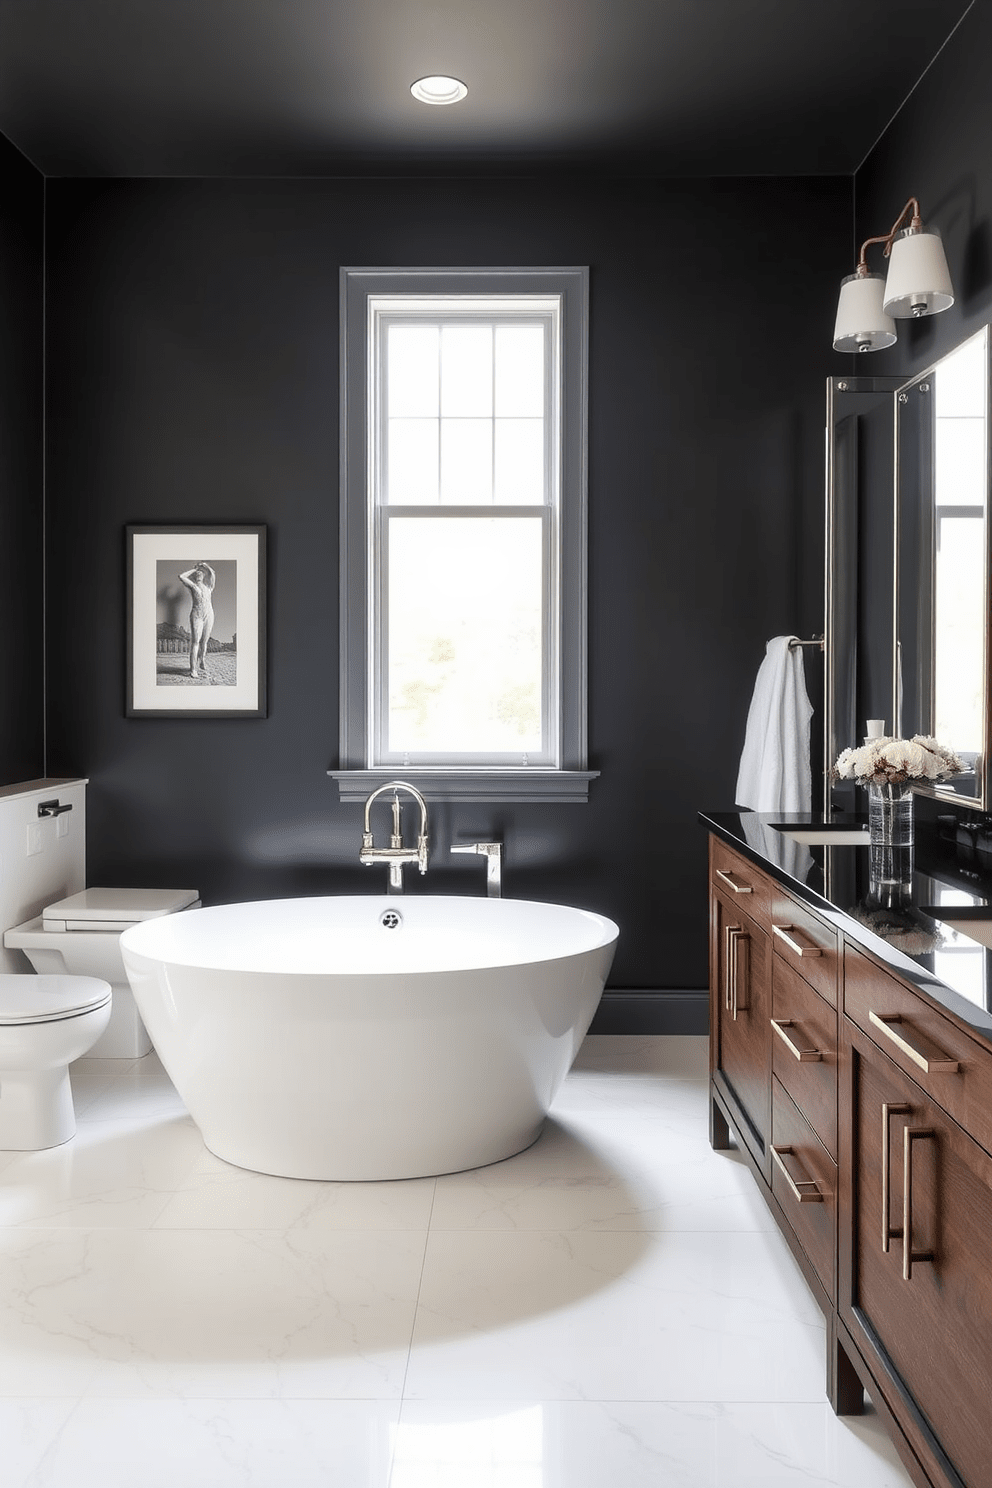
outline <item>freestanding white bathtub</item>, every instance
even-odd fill
[[[282,1176],[332,1180],[398,1179],[451,1172],[502,1160],[532,1144],[592,1019],[612,961],[619,928],[604,916],[564,906],[506,899],[350,896],[253,902],[200,909],[139,924],[121,935],[121,951],[138,1006],[153,1043],[211,1152],[235,1165]]]

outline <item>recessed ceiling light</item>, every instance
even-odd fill
[[[453,77],[440,75],[422,77],[411,85],[411,94],[420,101],[432,105],[446,105],[458,102],[467,96],[468,90],[465,84]]]

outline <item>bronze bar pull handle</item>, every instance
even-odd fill
[[[890,1188],[891,1190],[890,1165],[890,1143],[889,1124],[891,1116],[897,1114],[910,1114],[912,1107],[905,1103],[883,1103],[881,1108],[882,1116],[882,1162],[881,1166],[882,1206],[882,1251],[888,1253],[890,1240],[902,1238],[903,1230],[890,1227]]]
[[[728,973],[728,1004],[732,1018],[736,1021],[737,1013],[736,1001],[737,973],[737,945],[741,927],[732,927],[729,936]]]
[[[922,1251],[914,1250],[912,1240],[912,1153],[913,1143],[919,1140],[936,1138],[936,1131],[931,1128],[919,1128],[913,1129],[907,1126],[904,1130],[904,1201],[903,1224],[903,1278],[907,1281],[912,1280],[912,1266],[914,1262],[933,1262],[934,1254],[932,1250]]]
[[[786,1145],[778,1146],[772,1145],[771,1155],[784,1176],[795,1199],[800,1203],[823,1202],[824,1197],[815,1180],[806,1175],[792,1147]],[[785,1157],[790,1157],[802,1176],[798,1178],[794,1177],[785,1161]]]
[[[778,937],[799,957],[818,957],[823,954],[822,949],[814,944],[804,944],[795,938],[796,933],[796,927],[789,925],[782,926],[778,925],[772,925],[773,933]]]
[[[794,1029],[796,1025],[793,1020],[773,1019],[769,1021],[774,1031],[793,1055],[800,1062],[822,1062],[823,1056],[822,1052],[814,1048],[800,1046],[785,1030]]]
[[[739,1012],[746,1012],[750,1010],[749,999],[741,1004],[740,997],[740,988],[743,979],[746,994],[750,984],[749,979],[750,974],[749,959],[750,936],[742,928],[735,944],[734,989],[734,1004],[733,1015],[735,1020]]]
[[[898,1031],[894,1025],[903,1025],[903,1020],[900,1015],[892,1014],[880,1015],[869,1009],[869,1022],[881,1032],[908,1058],[919,1068],[928,1074],[939,1073],[954,1073],[960,1071],[960,1062],[942,1054],[935,1058],[929,1057],[914,1045],[906,1034]]]
[[[725,980],[725,1006],[735,1021],[738,1010],[738,995],[739,959],[738,950],[741,939],[746,939],[746,933],[741,926],[730,925],[726,929]]]
[[[724,1007],[729,1012],[733,1013],[733,995],[732,991],[735,963],[735,955],[736,939],[740,932],[740,927],[729,925],[725,927],[724,982]]]
[[[733,875],[729,872],[719,869],[715,869],[716,876],[736,894],[749,894],[753,892],[752,886],[744,882],[739,883],[735,881]]]

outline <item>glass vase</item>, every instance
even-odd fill
[[[871,843],[895,847],[912,847],[914,840],[914,793],[910,783],[869,784],[869,831]]]
[[[909,907],[912,903],[914,828],[914,793],[909,783],[877,785],[869,783],[869,857],[870,901],[874,906],[893,909]]]

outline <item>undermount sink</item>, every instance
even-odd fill
[[[866,826],[849,825],[833,827],[829,825],[813,826],[776,825],[774,830],[796,842],[808,845],[821,845],[852,844],[869,845],[869,832]]]
[[[926,906],[924,912],[945,927],[974,941],[986,948],[992,949],[992,911],[975,918],[964,916],[951,910],[945,913],[940,906]]]

